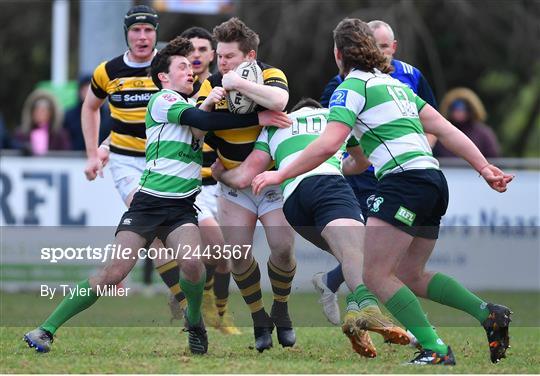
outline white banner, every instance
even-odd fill
[[[540,290],[540,235],[538,231],[540,210],[540,171],[513,171],[516,177],[505,194],[500,194],[491,190],[473,170],[461,168],[444,169],[449,184],[450,202],[447,213],[443,220],[440,239],[428,265],[428,269],[440,271],[455,277],[469,287],[475,289],[516,289]],[[0,161],[0,226],[110,226],[111,240],[114,235],[114,229],[125,209],[119,195],[115,189],[108,168],[104,172],[104,178],[89,183],[85,178],[83,172],[85,165],[85,159],[2,157]],[[25,247],[20,245],[21,239],[7,239],[2,236],[3,288],[35,286],[40,277],[49,278],[47,273],[36,270],[50,267],[34,257],[34,250],[16,251]],[[333,257],[316,249],[301,238],[297,238],[295,247],[298,266],[293,289],[308,290],[312,289],[310,280],[314,272],[327,270],[337,264]],[[260,262],[264,287],[269,290],[269,283],[264,270],[269,251],[263,231],[257,231],[253,248],[254,254]],[[96,268],[96,262],[83,263],[82,272]],[[57,269],[63,265],[53,265],[60,280],[67,275]],[[14,233],[3,229],[4,235]]]

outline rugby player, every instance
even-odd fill
[[[157,34],[159,27],[159,16],[153,9],[144,5],[138,5],[131,8],[124,18],[124,32],[128,50],[123,54],[100,64],[93,73],[90,88],[83,103],[81,116],[83,133],[86,147],[87,159],[85,174],[88,180],[94,180],[98,175],[102,176],[102,168],[108,163],[115,186],[126,206],[130,206],[146,164],[145,155],[145,115],[148,102],[152,94],[159,91],[146,72],[156,52]],[[179,270],[175,259],[162,253],[159,258],[153,260],[158,273],[177,301],[177,310],[172,312],[173,317],[181,314],[180,306],[185,306],[185,297],[179,285]],[[113,124],[110,136],[98,148],[98,139],[100,119],[100,106],[108,99]],[[162,242],[157,239],[150,246],[156,249],[163,248]]]
[[[55,310],[40,327],[25,334],[23,340],[40,352],[48,352],[51,348],[54,334],[67,320],[94,304],[99,297],[97,291],[115,286],[125,278],[137,262],[138,251],[157,237],[169,248],[177,250],[176,261],[180,268],[180,285],[186,296],[186,329],[189,333],[188,341],[191,352],[195,354],[206,353],[208,345],[206,332],[200,311],[205,278],[204,263],[192,253],[201,243],[194,203],[201,186],[202,137],[205,131],[253,126],[257,124],[290,126],[290,122],[284,113],[270,111],[241,115],[210,113],[199,110],[187,100],[193,89],[193,73],[187,56],[194,50],[190,40],[178,37],[170,42],[164,49],[157,53],[151,65],[151,78],[160,91],[151,97],[145,119],[147,140],[145,153],[147,163],[131,205],[122,217],[116,231],[115,243],[124,250],[124,255],[110,260],[108,264],[95,275],[79,283],[76,288],[84,293],[65,297]]]
[[[419,69],[409,64],[394,58],[398,44],[391,26],[384,21],[374,20],[368,23],[379,48],[393,68],[389,75],[407,85],[415,93],[437,110],[437,103],[432,90],[429,84]],[[344,281],[340,263],[335,268],[325,273],[316,273],[313,277],[312,281],[315,288],[321,295],[319,302],[323,305],[323,312],[330,322],[336,325],[340,324],[340,313],[336,293]],[[367,216],[367,200],[373,197],[377,181],[374,174],[373,166],[370,166],[363,174],[345,176],[359,202],[365,218]],[[321,97],[321,103],[324,107],[328,107],[330,98],[337,86],[343,82],[344,75],[340,73],[333,78],[326,86]],[[436,138],[432,135],[426,134],[431,147],[435,146]]]
[[[266,171],[254,178],[252,185],[255,194],[266,186],[277,184],[312,170],[332,156],[341,146],[352,131],[359,140],[365,155],[374,166],[378,182],[374,199],[369,208],[364,248],[363,280],[369,290],[373,291],[393,316],[414,334],[423,350],[409,363],[420,365],[452,365],[456,363],[451,348],[444,343],[430,324],[418,301],[417,295],[463,311],[478,319],[487,334],[491,360],[494,364],[504,357],[509,344],[508,332],[511,312],[507,307],[485,302],[448,275],[425,271],[425,265],[433,250],[438,236],[440,221],[446,210],[448,202],[448,187],[437,161],[432,155],[424,131],[434,134],[447,149],[467,160],[493,190],[503,193],[513,178],[488,162],[472,141],[405,85],[387,75],[389,68],[387,61],[378,48],[368,25],[358,19],[343,19],[334,30],[334,55],[338,68],[348,75],[330,99],[329,122],[323,134],[306,148],[293,164],[277,171]]]
[[[206,270],[206,280],[203,298],[203,314],[206,324],[214,326],[224,334],[241,334],[240,330],[233,324],[232,317],[227,311],[229,292],[231,261],[223,256],[216,259],[211,258],[205,262]],[[206,142],[203,148],[202,186],[201,193],[197,196],[195,204],[200,210],[198,217],[203,247],[218,248],[222,249],[224,244],[223,235],[217,221],[217,183],[211,176],[210,166],[218,155]],[[183,32],[180,36],[189,39],[194,46],[194,50],[189,57],[196,80],[194,84],[194,91],[191,97],[196,100],[202,83],[211,75],[210,68],[215,57],[214,41],[211,33],[206,29],[199,27],[191,27]],[[179,304],[174,297],[169,302],[174,305]],[[178,312],[178,309],[172,309],[172,312]]]
[[[274,296],[270,317],[264,309],[260,284],[260,270],[257,262],[251,253],[231,261],[233,276],[246,303],[250,309],[254,327],[255,348],[260,352],[272,347],[272,332],[275,324],[279,343],[283,346],[293,346],[296,340],[287,304],[296,267],[293,251],[294,235],[283,214],[281,193],[278,186],[271,186],[254,196],[250,189],[238,190],[220,183],[220,193],[218,214],[226,245],[243,246],[252,244],[254,233],[258,218],[263,225],[271,252],[267,265]],[[197,102],[201,109],[206,111],[229,112],[225,94],[227,90],[236,90],[252,99],[262,108],[280,111],[284,109],[289,97],[286,77],[281,70],[256,60],[259,41],[258,35],[237,18],[232,18],[213,28],[213,34],[217,43],[218,73],[211,75],[202,85]],[[219,157],[227,169],[235,168],[249,155],[261,130],[260,125],[248,129],[221,131],[214,132],[206,138],[206,142],[215,149]],[[259,84],[242,79],[234,70],[241,64],[249,61],[256,61],[262,72],[264,83]]]
[[[332,253],[343,266],[346,283],[352,292],[347,298],[349,313],[342,328],[351,341],[354,350],[362,356],[376,357],[376,350],[366,330],[370,330],[380,333],[388,343],[408,344],[409,340],[405,331],[394,324],[382,314],[378,307],[377,299],[363,285],[361,272],[363,255],[361,246],[363,239],[363,219],[359,203],[353,197],[352,190],[341,173],[341,159],[345,145],[320,166],[282,184],[284,199],[283,211],[287,220],[299,234],[316,246]],[[296,162],[296,158],[305,147],[317,139],[326,127],[329,110],[321,108],[320,104],[311,98],[302,100],[294,106],[288,117],[294,122],[291,128],[281,130],[274,127],[266,127],[260,134],[252,152],[239,167],[226,171],[218,158],[212,167],[215,178],[231,187],[242,189],[250,186],[251,182],[256,175],[266,170],[267,166],[274,161],[278,170]],[[347,151],[352,156],[344,160],[343,173],[352,174],[361,172],[370,165],[354,138],[348,144]]]

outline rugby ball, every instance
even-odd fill
[[[227,102],[229,111],[236,114],[244,114],[254,112],[257,103],[247,96],[236,90],[232,90],[227,92]],[[240,64],[235,70],[238,75],[244,79],[260,84],[263,84],[263,76],[261,68],[260,68],[255,60],[251,62],[245,62]]]

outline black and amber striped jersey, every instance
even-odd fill
[[[135,63],[128,60],[127,53],[100,64],[94,71],[91,83],[91,89],[97,97],[103,99],[108,98],[111,116],[113,120],[111,132],[110,151],[120,154],[134,156],[144,156],[146,136],[145,131],[145,115],[148,102],[153,93],[158,91],[148,74],[147,70],[151,62],[141,63]]]
[[[217,153],[225,168],[230,169],[238,166],[245,160],[252,150],[255,142],[261,130],[260,125],[246,128],[217,131],[207,135],[205,140]],[[262,71],[264,83],[266,85],[278,87],[288,91],[288,86],[286,76],[281,70],[258,61],[257,62]],[[202,84],[197,101],[197,105],[201,105],[215,86],[222,86],[222,76],[219,72],[212,75]],[[214,111],[229,111],[226,98],[215,105]],[[259,106],[256,111],[264,109]]]

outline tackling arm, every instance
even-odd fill
[[[283,111],[287,104],[289,98],[289,94],[286,90],[273,86],[259,84],[243,79],[234,71],[230,71],[223,76],[222,81],[223,88],[226,90],[237,90],[247,96],[266,109],[278,111]]]
[[[284,180],[295,177],[304,173],[310,171],[321,164],[337,152],[345,141],[351,130],[346,124],[333,121],[328,123],[324,131],[319,138],[309,145],[299,156],[294,163],[281,170],[264,172],[256,176],[252,183],[253,190],[255,194],[259,194],[265,186],[283,183]]]
[[[219,160],[219,158],[212,166],[212,174],[215,179],[233,188],[239,189],[243,189],[249,186],[253,180],[254,177],[260,173],[266,171],[272,161],[272,160],[269,154],[260,150],[253,150],[246,159],[242,162],[240,166],[230,170],[226,170]]]
[[[349,153],[349,157],[343,160],[342,169],[344,175],[356,175],[361,173],[365,171],[371,164],[368,159],[364,156],[363,152],[360,146],[355,146],[347,148],[347,152]]]

